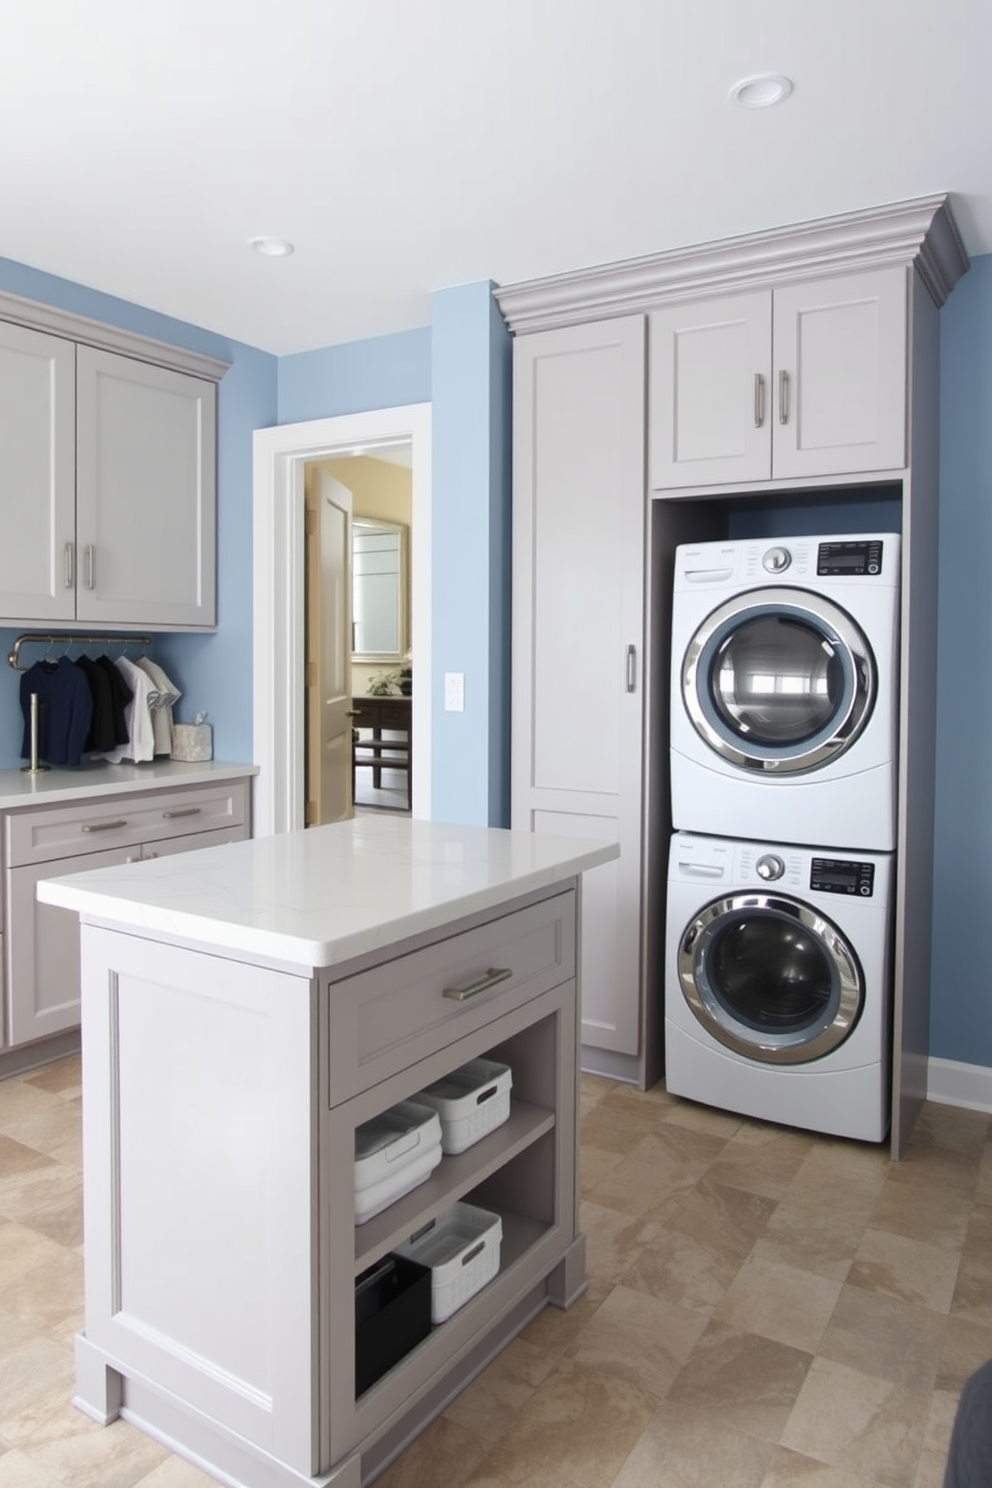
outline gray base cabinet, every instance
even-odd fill
[[[77,1342],[77,1405],[102,1422],[119,1413],[199,1459],[223,1481],[251,1488],[283,1488],[304,1483],[351,1488],[370,1480],[548,1300],[566,1306],[584,1289],[583,1243],[576,1220],[577,889],[572,879],[314,974],[209,948],[83,924],[86,1324]],[[359,1397],[355,1392],[355,1279],[361,1273],[460,1199],[499,1212],[504,1232],[497,1275]],[[426,1181],[360,1226],[354,1221],[355,1128],[469,1060],[483,1055],[511,1066],[510,1118],[462,1153],[445,1156]],[[443,995],[478,977],[480,965],[506,971],[491,987],[461,1001]]]
[[[250,835],[249,783],[245,779],[225,783],[94,797],[69,804],[10,811],[1,814],[3,846],[3,918],[7,928],[4,949],[5,986],[3,1050],[15,1049],[77,1027],[80,1021],[79,938],[75,914],[37,901],[36,886],[42,879],[240,840]]]

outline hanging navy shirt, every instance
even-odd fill
[[[24,732],[21,753],[23,758],[31,758],[31,694],[37,693],[39,726],[38,757],[53,766],[79,766],[91,723],[92,697],[85,676],[67,657],[61,657],[57,662],[43,661],[35,663],[23,674],[20,684],[20,698],[24,720]]]

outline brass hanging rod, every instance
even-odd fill
[[[28,643],[44,644],[49,646],[62,644],[103,645],[121,645],[125,647],[132,644],[146,647],[152,644],[150,636],[130,635],[89,634],[77,633],[24,633],[17,637],[7,655],[7,663],[11,668],[23,672],[29,669],[19,665],[21,646]]]

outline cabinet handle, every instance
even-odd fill
[[[443,990],[443,996],[448,999],[459,1001],[463,1001],[481,993],[514,975],[511,968],[500,969],[489,968],[485,975],[479,980],[464,987],[456,988],[447,988]]]
[[[762,374],[756,373],[754,377],[754,424],[756,428],[762,428],[764,421],[765,414],[764,379]]]
[[[85,582],[86,588],[92,590],[94,587],[94,544],[88,544],[85,548]]]
[[[789,419],[789,373],[783,370],[779,375],[779,420],[782,425],[786,424]]]
[[[167,810],[162,812],[163,819],[169,820],[178,818],[194,816],[200,814],[203,809],[199,807],[189,807],[181,809]]]
[[[628,694],[636,691],[636,660],[637,654],[635,645],[628,645],[626,649],[625,670],[625,689]]]
[[[126,827],[128,824],[126,819],[92,824],[85,824],[80,827],[83,834],[92,834]]]
[[[75,544],[67,541],[64,545],[64,586],[67,590],[71,590],[74,586],[75,581],[74,568],[74,564]]]

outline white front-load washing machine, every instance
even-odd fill
[[[669,861],[665,987],[666,1085],[671,1093],[756,1118],[844,1137],[881,1142],[888,1128],[890,1097],[892,855],[862,852],[838,854],[835,850],[675,833]]]
[[[877,851],[891,851],[896,844],[900,566],[900,539],[894,533],[736,540],[679,546],[675,557],[672,643],[671,772],[673,826],[690,831]]]

